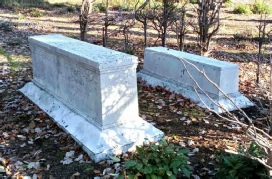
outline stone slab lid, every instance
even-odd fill
[[[138,64],[138,59],[136,56],[130,55],[100,46],[92,44],[71,38],[58,34],[50,34],[48,35],[43,35],[33,36],[29,37],[29,41],[32,45],[41,47],[49,50],[53,52],[59,53],[66,56],[76,60],[77,63],[83,63],[83,65],[88,65],[98,69],[101,71],[111,69],[121,68],[124,66],[130,66]]]
[[[238,68],[238,65],[236,64],[231,63],[214,59],[206,57],[188,53],[175,50],[163,47],[149,47],[145,49],[145,53],[152,53],[152,52],[156,53],[160,53],[163,55],[169,55],[174,56],[178,58],[183,58],[192,62],[205,64],[205,65],[214,67],[215,68],[221,68],[223,67],[224,69],[233,68]]]

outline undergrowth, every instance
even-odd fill
[[[271,14],[272,12],[272,7],[271,5],[261,1],[255,1],[254,4],[250,5],[251,4],[239,4],[234,8],[233,12],[236,14]]]
[[[241,154],[240,155],[236,154],[224,154],[220,155],[218,159],[219,161],[217,165],[218,170],[216,174],[217,178],[227,179],[238,178],[236,179],[242,178],[251,179],[258,178],[262,179],[269,178],[266,173],[265,167],[260,163],[259,162],[248,157],[245,157],[247,153],[253,156],[254,157],[260,158],[265,157],[265,153],[264,153],[263,149],[254,142],[253,142],[248,146],[247,150],[240,146],[237,152]]]
[[[13,70],[18,70],[19,66],[17,62],[13,59],[11,58],[10,54],[8,54],[0,45],[0,55],[3,55],[7,60],[9,64],[9,67]]]
[[[233,11],[233,13],[238,14],[252,14],[252,12],[249,5],[245,4],[238,4]]]
[[[189,158],[185,155],[191,151],[183,149],[179,146],[175,146],[174,144],[170,143],[163,139],[162,139],[157,143],[150,143],[149,145],[137,146],[136,149],[136,153],[131,156],[129,160],[124,163],[125,171],[124,169],[124,174],[119,176],[120,179],[125,176],[131,179],[136,178],[134,177],[140,176],[148,178],[167,179],[167,178],[172,179],[176,178],[178,176],[183,175],[190,179],[192,167],[188,163]]]
[[[252,5],[251,10],[254,14],[271,14],[272,12],[272,8],[271,4],[264,3],[260,1],[257,1]]]

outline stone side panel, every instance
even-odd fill
[[[199,72],[191,64],[195,65],[198,69],[205,72],[207,76],[221,88],[226,94],[234,93],[238,92],[238,83],[239,69],[238,65],[226,62],[191,54],[174,50],[161,47],[149,47],[151,48],[146,48],[144,56],[144,70],[165,77],[188,85],[192,87],[196,87],[196,84],[190,76],[192,75],[201,88],[205,91],[213,95],[221,96],[222,95],[219,91],[213,84],[209,83],[207,79]],[[182,62],[179,58],[187,60]],[[189,75],[186,71],[187,71],[191,74]],[[185,62],[188,61],[189,63]]]
[[[29,40],[32,53],[33,67],[33,82],[40,87],[66,104],[76,112],[83,116],[99,128],[107,128],[122,124],[127,121],[128,117],[132,120],[138,118],[138,105],[136,77],[136,73],[137,57],[129,55],[98,46],[59,35],[46,35],[44,36],[38,36],[30,37]]]

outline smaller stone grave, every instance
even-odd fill
[[[143,70],[138,73],[138,77],[140,77],[152,86],[162,86],[171,91],[182,94],[185,97],[189,98],[195,102],[201,107],[206,108],[210,108],[220,113],[226,111],[237,110],[236,104],[240,108],[248,107],[254,105],[251,101],[238,92],[239,68],[237,64],[230,63],[196,55],[178,51],[162,47],[150,47],[145,49]],[[213,84],[200,72],[195,67],[204,72],[211,81],[214,82]],[[214,84],[218,86],[228,97],[225,96]],[[226,110],[224,110],[215,104],[219,104]],[[230,101],[232,100],[235,104],[235,105]]]
[[[136,57],[102,47],[77,40],[60,35],[46,35],[34,36],[29,38],[33,68],[33,81],[26,84],[20,91],[35,103],[50,116],[54,119],[57,124],[71,135],[83,148],[95,162],[99,161],[106,158],[110,155],[121,153],[130,149],[134,149],[136,145],[141,145],[145,140],[156,141],[165,136],[161,131],[139,117],[138,105],[136,67],[138,62]]]

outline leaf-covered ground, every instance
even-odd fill
[[[60,33],[72,37],[78,37],[79,27],[77,13],[69,13],[63,8],[56,8],[50,10],[36,9],[44,15],[38,18],[30,16],[31,9],[0,9],[0,177],[22,178],[23,176],[31,178],[65,178],[92,178],[96,177],[109,178],[109,174],[120,171],[121,163],[113,163],[110,159],[96,164],[92,162],[77,143],[72,139],[70,135],[61,130],[47,115],[18,91],[23,85],[32,79],[30,52],[26,37],[37,34]],[[174,94],[160,87],[151,88],[139,79],[138,83],[140,116],[164,132],[168,140],[190,150],[190,162],[194,169],[193,174],[194,178],[206,178],[213,177],[215,169],[216,156],[226,149],[235,149],[240,144],[249,140],[243,133],[240,127],[235,124],[226,123],[211,113],[198,107],[189,100],[184,98],[180,95]],[[253,107],[245,110],[251,117],[262,122],[266,120],[268,109],[267,97],[269,96],[270,65],[265,61],[261,66],[262,71],[260,87],[256,87],[254,81],[256,77],[256,63],[252,62],[256,57],[258,47],[255,42],[244,40],[235,40],[232,35],[239,31],[242,35],[252,24],[248,20],[257,17],[235,16],[225,13],[228,18],[224,20],[224,28],[216,39],[211,56],[219,59],[238,63],[240,67],[240,91],[258,103],[261,108]],[[92,31],[89,35],[88,42],[102,44],[99,28],[103,24],[99,24],[95,27],[91,26]],[[136,55],[142,58],[142,37],[135,34],[131,36]],[[122,40],[120,36],[114,36],[111,48],[122,50]],[[188,42],[186,49],[191,52],[195,51],[195,46],[192,42]],[[234,22],[243,24],[232,30]],[[125,153],[122,157],[126,159],[127,155]],[[175,41],[170,45],[175,47]],[[238,19],[249,19],[244,21]]]

